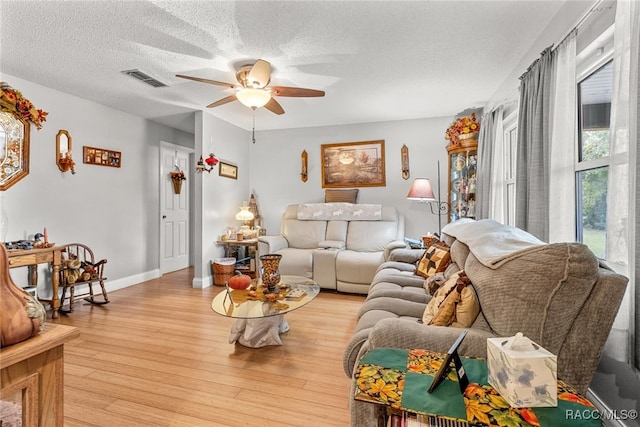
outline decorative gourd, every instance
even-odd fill
[[[28,339],[37,334],[46,318],[46,311],[40,302],[25,291],[14,284],[8,270],[9,270],[8,257],[4,245],[0,244],[0,347],[8,346]]]
[[[251,281],[251,277],[247,275],[244,275],[240,272],[236,270],[236,275],[232,276],[228,281],[229,287],[236,290],[245,290],[250,285]]]

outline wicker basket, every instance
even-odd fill
[[[215,258],[212,263],[212,271],[214,278],[214,284],[217,286],[225,286],[230,278],[234,275],[236,260],[235,258]]]

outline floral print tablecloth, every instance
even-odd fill
[[[558,406],[542,408],[511,408],[508,404],[487,381],[486,360],[475,358],[461,358],[470,383],[462,395],[455,372],[451,369],[448,376],[432,394],[427,391],[446,354],[417,349],[401,349],[379,348],[368,352],[361,360],[355,374],[356,386],[356,399],[387,405],[394,409],[421,414],[432,415],[476,426],[505,426],[509,427],[528,426],[551,427],[574,426],[602,426],[595,406],[562,381],[558,381]]]

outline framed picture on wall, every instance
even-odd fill
[[[229,164],[224,162],[220,162],[219,167],[219,176],[228,177],[228,178],[237,179],[238,167],[235,165]]]
[[[322,188],[342,188],[386,186],[385,163],[384,140],[328,144],[323,144],[321,148],[322,168]]]

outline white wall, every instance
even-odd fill
[[[217,118],[205,112],[197,112],[195,116],[195,128],[196,154],[199,159],[199,153],[204,153],[205,157],[212,151],[220,161],[236,165],[238,169],[237,180],[219,176],[219,165],[210,173],[195,174],[195,189],[194,193],[195,207],[195,260],[193,284],[194,287],[206,287],[212,285],[212,278],[210,264],[214,258],[224,256],[224,249],[214,243],[226,230],[227,226],[239,227],[240,223],[234,219],[243,201],[248,201],[250,196],[249,183],[251,170],[249,160],[250,133]]]
[[[30,174],[4,192],[3,203],[9,219],[8,241],[31,238],[46,227],[51,241],[58,243],[82,242],[90,246],[99,258],[106,258],[110,287],[125,286],[158,274],[159,260],[159,141],[163,140],[186,146],[193,146],[193,135],[177,130],[73,96],[4,74],[1,79],[22,92],[37,108],[50,112],[40,132],[31,127],[30,159]],[[55,160],[56,134],[61,129],[66,129],[72,137],[76,174],[59,172]],[[118,168],[82,164],[82,149],[84,145],[122,151],[122,167]],[[21,284],[27,282],[21,268],[11,271],[15,281]]]
[[[442,199],[446,200],[447,189],[446,174],[448,160],[444,133],[453,120],[452,116],[435,118],[295,129],[256,132],[256,144],[251,146],[251,190],[256,196],[267,234],[279,234],[280,216],[288,204],[303,202],[324,202],[324,190],[321,185],[321,144],[385,139],[386,186],[360,188],[358,203],[378,203],[395,206],[406,216],[406,236],[418,237],[428,232],[438,232],[438,220],[425,205],[407,200],[406,195],[415,177],[430,178],[435,187],[437,180],[437,160],[441,162],[442,188]],[[403,144],[409,148],[410,178],[405,181],[401,175],[401,148]],[[308,182],[302,182],[300,178],[301,161],[300,157],[303,150],[308,152]],[[443,226],[447,218],[443,216]]]

